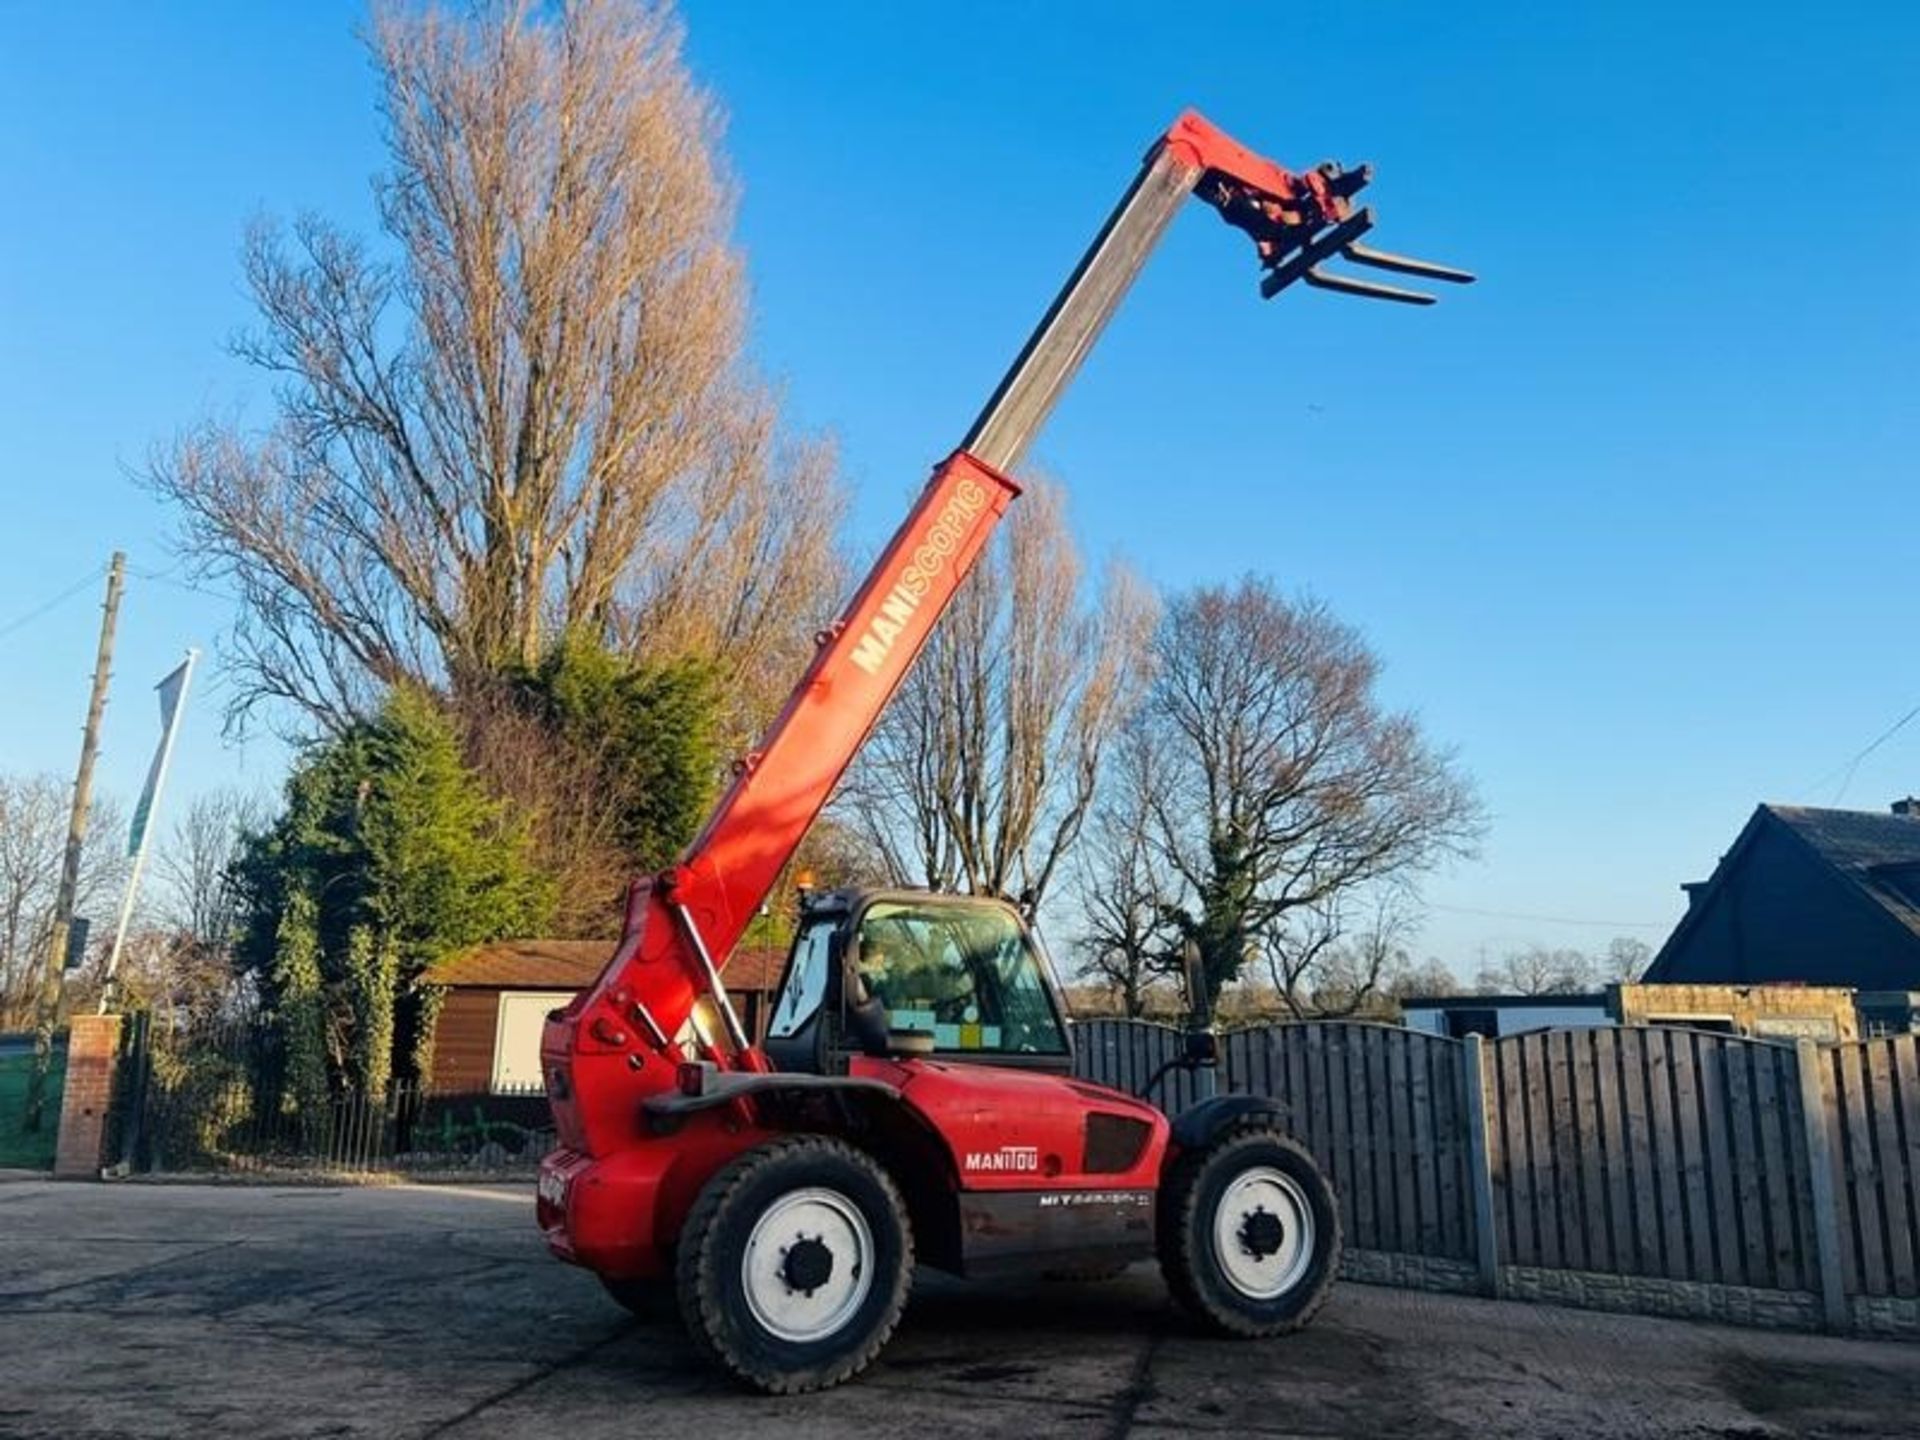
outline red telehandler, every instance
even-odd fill
[[[818,636],[817,654],[759,748],[738,761],[734,781],[679,863],[630,887],[622,941],[596,984],[546,1021],[541,1056],[559,1142],[539,1173],[537,1219],[554,1254],[595,1271],[616,1298],[636,1309],[670,1282],[695,1343],[751,1386],[777,1394],[828,1387],[864,1370],[894,1331],[917,1262],[965,1276],[1001,1271],[1101,1273],[1156,1254],[1173,1295],[1205,1326],[1229,1336],[1269,1336],[1304,1326],[1335,1280],[1341,1244],[1335,1196],[1306,1151],[1286,1136],[1278,1105],[1262,1096],[1213,1095],[1170,1120],[1146,1100],[1072,1078],[1071,1036],[1057,979],[1025,915],[1003,900],[900,890],[814,894],[805,903],[763,1044],[747,1036],[720,981],[725,963],[1015,495],[1013,469],[1186,197],[1197,196],[1255,241],[1269,298],[1296,280],[1346,293],[1424,305],[1432,297],[1321,270],[1330,257],[1450,282],[1471,276],[1360,246],[1372,214],[1351,204],[1369,169],[1287,172],[1188,111],[1165,133],[965,439],[933,478],[841,618]],[[1212,1033],[1202,1023],[1191,1035],[1185,1064],[1212,1065]]]

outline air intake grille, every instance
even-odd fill
[[[1086,1118],[1083,1172],[1091,1174],[1109,1174],[1125,1172],[1135,1166],[1151,1132],[1150,1124],[1137,1118],[1115,1114],[1093,1113]]]

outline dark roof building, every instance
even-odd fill
[[[1920,801],[1903,800],[1886,813],[1760,805],[1707,881],[1685,885],[1691,905],[1641,978],[1650,984],[1749,984],[1770,982],[1849,986],[1863,991],[1920,990]]]

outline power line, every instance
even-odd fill
[[[0,637],[7,636],[44,615],[93,584],[105,570],[105,565],[96,565],[72,584],[48,600],[3,626],[0,626]]]
[[[188,581],[172,578],[172,573],[180,568],[184,561],[179,561],[162,571],[129,571],[135,577],[147,581],[160,583],[185,592],[232,602],[238,598],[231,593],[214,590]]]
[[[134,570],[130,572],[141,578],[156,580],[163,580],[179,571],[187,565],[190,556],[183,552],[169,564],[158,570]]]
[[[8,636],[39,619],[90,587],[108,568],[104,565],[97,565],[68,586],[35,607],[0,626],[0,639]],[[162,584],[185,592],[233,603],[238,598],[230,592],[216,590],[172,577],[186,562],[184,558],[160,570],[145,571],[129,568],[125,571],[131,577]]]
[[[1838,806],[1862,763],[1878,749],[1920,715],[1920,704],[1909,710],[1849,760],[1831,770],[1806,789],[1816,791],[1836,775],[1842,775],[1841,783],[1835,792],[1832,803]]]
[[[1579,918],[1520,912],[1511,912],[1441,904],[1436,902],[1425,902],[1426,908],[1452,913],[1486,918],[1596,928],[1662,930],[1670,928],[1666,923],[1607,919]]]

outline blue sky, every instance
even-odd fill
[[[1530,941],[1600,947],[1615,933],[1656,940],[1759,799],[1877,806],[1920,785],[1920,720],[1847,774],[1847,761],[1920,701],[1903,643],[1920,626],[1912,547],[1920,238],[1920,10],[1879,6],[786,5],[697,0],[686,8],[693,64],[725,101],[754,287],[756,348],[802,424],[835,433],[856,492],[856,542],[884,535],[927,465],[953,445],[1157,132],[1189,103],[1284,164],[1372,160],[1379,243],[1472,267],[1484,280],[1426,313],[1301,291],[1263,304],[1244,242],[1198,206],[1177,228],[1033,456],[1068,485],[1084,542],[1170,588],[1256,569],[1321,596],[1365,631],[1388,665],[1384,686],[1477,776],[1494,822],[1481,859],[1435,879],[1423,948],[1469,974],[1482,957]],[[188,644],[211,646],[230,607],[167,579],[166,517],[128,476],[152,443],[204,411],[264,413],[263,393],[220,347],[247,318],[235,247],[250,216],[309,208],[368,227],[380,144],[354,4],[0,5],[10,41],[0,54],[0,491],[8,501],[0,538],[0,765],[70,771],[98,616],[93,589],[10,631],[4,628],[125,548],[132,558],[100,784],[130,801],[151,750],[155,683]],[[173,801],[213,784],[273,785],[285,758],[278,742],[223,743],[216,682],[190,713]]]

